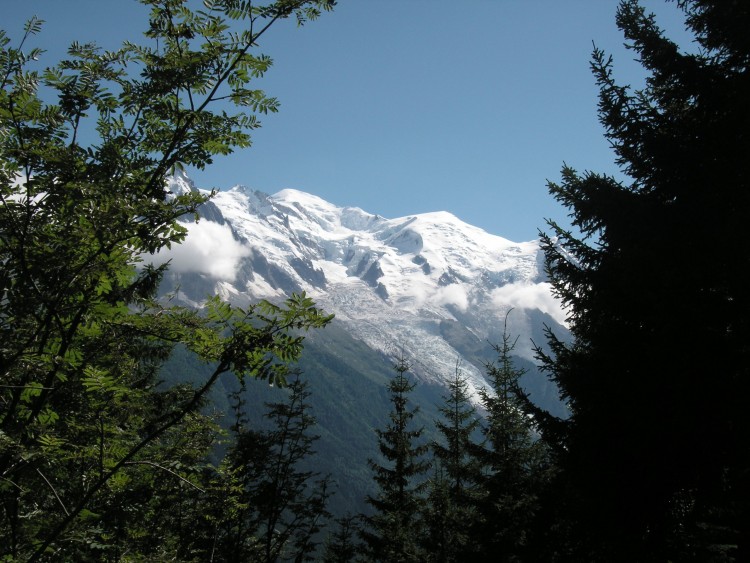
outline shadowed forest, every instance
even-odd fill
[[[506,330],[486,368],[488,385],[474,405],[459,364],[427,419],[410,399],[417,384],[403,355],[383,361],[390,378],[382,391],[390,410],[377,419],[370,436],[349,437],[375,444],[379,454],[346,471],[366,471],[372,485],[359,513],[341,513],[335,501],[348,485],[316,470],[316,418],[336,415],[310,409],[312,372],[303,371],[306,336],[330,329],[332,318],[304,294],[292,294],[282,303],[259,302],[242,309],[211,296],[200,310],[176,305],[158,291],[169,265],[147,266],[142,257],[183,242],[187,232],[177,219],[198,215],[210,195],[168,193],[166,178],[185,167],[209,168],[215,157],[248,147],[259,116],[277,110],[277,101],[252,85],[272,64],[255,50],[278,25],[313,25],[318,17],[335,18],[335,0],[279,0],[262,5],[242,0],[139,0],[151,10],[142,35],[112,52],[76,42],[58,62],[34,46],[44,22],[32,17],[24,28],[0,33],[0,561],[20,561],[659,561],[750,561],[750,296],[745,279],[750,266],[746,235],[750,204],[750,4],[738,1],[678,0],[695,43],[677,46],[636,0],[620,1],[615,22],[648,78],[641,91],[616,82],[608,54],[595,48],[590,65],[599,90],[598,116],[624,179],[565,166],[548,191],[569,213],[572,229],[550,222],[540,236],[547,276],[567,312],[572,341],[550,330],[537,352],[538,367],[556,387],[568,413],[549,412],[532,401],[520,381],[525,372],[512,357],[517,338]],[[331,376],[329,394],[347,382]]]

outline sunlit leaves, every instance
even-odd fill
[[[294,295],[288,299],[283,307],[264,301],[245,310],[231,306],[215,297],[206,302],[205,315],[198,317],[183,317],[183,322],[189,321],[193,323],[192,330],[184,337],[189,339],[188,347],[202,357],[217,362],[226,369],[234,372],[238,378],[250,377],[264,380],[277,385],[284,385],[289,371],[289,364],[297,360],[302,352],[304,336],[295,332],[324,327],[334,316],[327,315],[317,309],[311,299],[303,293]]]
[[[32,560],[57,549],[75,550],[70,559],[122,558],[113,546],[126,540],[118,535],[127,528],[130,540],[155,533],[137,520],[162,482],[156,474],[185,483],[215,440],[215,427],[198,413],[210,388],[225,371],[281,384],[302,349],[303,330],[324,326],[330,320],[304,296],[295,296],[282,306],[264,303],[242,310],[212,298],[202,313],[153,301],[165,267],[142,266],[141,256],[182,241],[188,232],[176,219],[196,212],[209,196],[200,193],[168,194],[164,176],[182,166],[206,167],[214,157],[250,145],[250,132],[259,126],[258,115],[276,111],[279,102],[247,84],[267,71],[272,59],[256,52],[258,41],[272,22],[323,2],[276,2],[263,8],[247,3],[217,0],[205,3],[206,10],[192,11],[180,0],[143,0],[152,9],[145,46],[126,41],[120,49],[108,52],[91,43],[74,42],[64,60],[41,71],[32,66],[43,52],[25,46],[26,40],[41,30],[41,19],[30,20],[17,47],[0,31],[0,361],[0,502],[10,510],[0,513],[0,554]],[[201,359],[214,370],[205,381],[165,389],[158,386],[159,369],[176,345]]]
[[[96,392],[100,394],[110,394],[113,398],[118,398],[127,392],[127,388],[117,384],[117,380],[105,370],[89,366],[84,368],[81,380],[83,387],[87,392],[91,393]]]

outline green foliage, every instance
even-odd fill
[[[320,530],[330,516],[325,505],[330,494],[328,478],[302,468],[301,464],[314,454],[313,446],[318,437],[309,432],[316,421],[309,411],[307,383],[296,376],[290,382],[287,396],[283,402],[267,403],[263,413],[266,424],[264,428],[246,427],[244,389],[233,392],[233,406],[236,417],[231,431],[232,439],[226,455],[220,464],[205,474],[205,488],[208,494],[197,496],[192,507],[185,513],[187,519],[183,526],[191,533],[182,539],[177,552],[183,558],[195,557],[200,560],[231,561],[262,561],[269,562],[283,560],[308,561],[314,558],[318,547]]]
[[[516,341],[505,330],[501,344],[493,346],[498,356],[497,362],[487,364],[487,375],[493,390],[480,389],[480,401],[486,413],[483,431],[485,438],[484,448],[478,455],[486,473],[480,482],[481,497],[478,503],[480,518],[474,534],[482,539],[481,559],[497,561],[517,561],[529,559],[532,548],[529,538],[536,514],[539,509],[538,496],[544,489],[549,470],[549,460],[546,445],[535,438],[534,420],[524,413],[520,380],[524,372],[514,367],[511,355]]]
[[[427,529],[425,548],[428,559],[434,561],[458,561],[470,559],[475,554],[478,542],[472,535],[478,524],[479,486],[482,482],[482,467],[479,458],[481,450],[475,439],[480,426],[480,417],[470,402],[469,387],[457,364],[453,379],[449,380],[448,393],[439,409],[442,418],[434,422],[441,438],[431,444],[434,461],[434,475],[428,486],[428,496],[424,519]]]
[[[300,356],[304,330],[325,325],[332,318],[319,312],[305,295],[293,296],[282,306],[260,303],[242,311],[212,299],[203,314],[157,303],[152,299],[165,268],[139,267],[141,256],[183,241],[186,231],[176,219],[195,214],[205,197],[195,193],[178,195],[165,192],[165,176],[172,168],[188,165],[203,168],[217,155],[250,144],[249,132],[260,124],[253,113],[275,111],[276,101],[245,85],[270,67],[270,59],[250,52],[273,22],[293,15],[301,23],[334,4],[329,1],[279,1],[263,7],[229,1],[207,2],[203,10],[191,10],[181,0],[150,0],[149,47],[128,42],[112,53],[90,44],[73,43],[66,59],[40,72],[32,68],[42,51],[24,49],[28,40],[41,30],[41,20],[30,19],[16,48],[5,33],[0,33],[0,281],[0,479],[0,555],[33,560],[58,552],[70,559],[116,558],[132,549],[178,549],[180,533],[153,523],[166,514],[170,493],[164,483],[197,491],[202,461],[217,441],[216,427],[198,412],[206,396],[223,372],[284,384],[290,363]],[[198,385],[164,389],[157,387],[157,372],[177,344],[215,367]],[[243,20],[244,31],[234,32],[226,18]],[[232,104],[241,108],[236,114],[227,110]]]
[[[508,561],[543,560],[549,552],[535,542],[545,537],[541,499],[550,494],[549,484],[553,471],[549,449],[539,440],[533,419],[522,410],[528,400],[520,386],[523,370],[515,368],[511,355],[515,344],[505,332],[502,344],[494,347],[499,359],[486,365],[492,390],[482,389],[479,394],[484,417],[480,416],[471,404],[468,385],[458,366],[438,409],[441,418],[435,421],[438,438],[431,443],[433,476],[425,481],[425,473],[431,465],[424,458],[426,447],[414,444],[422,435],[423,429],[411,429],[415,410],[409,410],[407,395],[414,387],[405,376],[408,365],[402,361],[396,364],[396,376],[388,386],[393,406],[386,429],[376,431],[383,462],[369,461],[378,492],[367,499],[374,511],[363,517],[363,528],[358,532],[364,543],[360,556],[366,561]]]
[[[379,452],[375,429],[383,425],[392,407],[387,386],[394,374],[388,359],[351,336],[336,319],[322,331],[313,332],[305,342],[305,349],[299,364],[310,385],[310,401],[317,418],[316,432],[322,437],[316,443],[315,469],[325,474],[331,473],[336,492],[329,502],[331,512],[337,517],[367,512],[366,497],[375,495],[377,489],[366,460],[378,458]],[[411,423],[416,427],[424,427],[423,441],[430,442],[437,436],[432,422],[437,416],[436,404],[443,390],[441,386],[421,383],[409,395],[410,401],[421,406]],[[248,396],[248,410],[269,400],[265,385],[253,385],[252,393]]]
[[[745,280],[750,260],[744,240],[750,204],[749,188],[750,52],[746,31],[750,23],[750,6],[745,2],[686,0],[677,2],[696,41],[684,51],[665,36],[654,18],[633,0],[620,3],[616,21],[648,75],[645,89],[636,92],[615,82],[612,59],[595,49],[591,66],[600,88],[599,115],[626,181],[564,167],[561,182],[548,185],[553,196],[569,209],[579,236],[551,223],[552,234],[542,236],[548,273],[557,294],[568,307],[574,342],[567,346],[550,334],[551,355],[541,357],[572,411],[568,423],[546,419],[545,436],[558,447],[564,472],[557,487],[568,492],[565,508],[576,534],[561,541],[581,559],[678,560],[744,560],[750,557],[749,419],[744,398],[748,392],[748,348],[750,308]]]
[[[407,561],[419,561],[421,557],[419,549],[420,523],[417,518],[422,505],[420,478],[430,465],[423,457],[428,451],[428,445],[416,443],[424,430],[411,428],[416,409],[409,410],[408,395],[414,388],[407,375],[410,365],[401,357],[394,366],[396,374],[388,386],[393,407],[386,428],[376,430],[383,463],[373,460],[369,461],[378,490],[375,496],[368,497],[367,501],[374,510],[374,514],[365,517],[361,536],[365,543],[368,557],[373,560],[386,562]]]
[[[326,563],[347,563],[355,561],[357,555],[361,552],[362,548],[358,541],[358,535],[361,531],[359,517],[348,514],[336,520],[337,528],[328,538],[326,542],[324,555],[322,560]]]

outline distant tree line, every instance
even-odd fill
[[[408,365],[402,357],[394,366],[396,374],[389,387],[393,407],[386,428],[377,432],[382,460],[370,460],[377,491],[368,501],[374,511],[359,517],[360,559],[368,561],[514,561],[535,560],[543,553],[534,528],[541,505],[539,498],[549,484],[554,471],[548,449],[535,435],[534,420],[524,412],[519,381],[524,372],[514,368],[511,358],[514,343],[506,331],[502,344],[497,346],[498,362],[486,365],[490,389],[479,390],[481,415],[473,405],[469,386],[458,366],[440,408],[441,418],[435,422],[440,438],[429,444],[420,441],[423,429],[411,425],[416,409],[409,406],[408,394],[416,385],[407,378]],[[336,553],[341,545],[329,542],[327,553]]]

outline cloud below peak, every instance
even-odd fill
[[[552,294],[552,286],[547,282],[533,284],[521,283],[504,285],[495,289],[491,292],[491,301],[497,307],[505,307],[509,306],[522,309],[538,309],[548,314],[557,322],[565,325],[566,314],[559,301]]]
[[[171,249],[164,249],[155,256],[144,257],[144,261],[159,264],[171,260],[170,271],[181,273],[195,272],[205,274],[215,279],[231,282],[235,280],[241,259],[251,253],[251,249],[235,239],[229,226],[206,220],[183,225],[189,230],[186,239],[180,244],[173,245]]]

